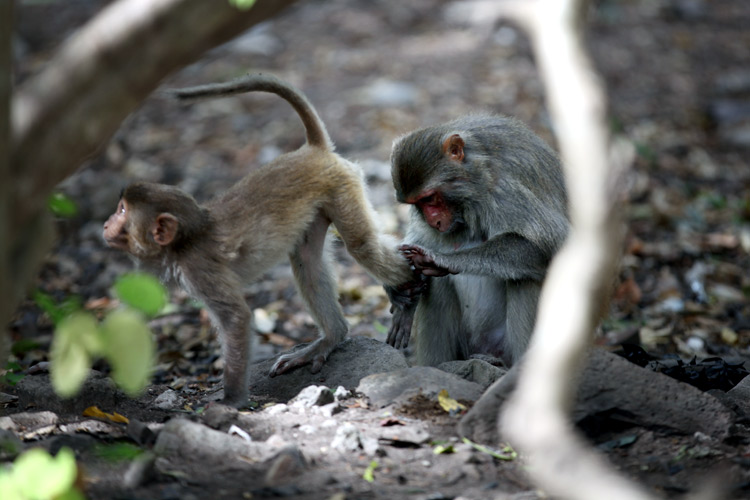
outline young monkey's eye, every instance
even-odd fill
[[[125,213],[125,207],[124,203],[120,202],[119,205],[119,212],[121,213]]]

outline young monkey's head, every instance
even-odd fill
[[[108,246],[124,251],[139,259],[150,259],[158,256],[168,249],[183,245],[203,220],[205,214],[192,197],[180,190],[171,186],[146,183],[135,183],[123,190],[115,212],[106,221],[103,228],[103,237]]]

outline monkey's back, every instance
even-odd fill
[[[224,247],[233,247],[233,254],[238,261],[254,260],[252,268],[267,268],[286,257],[298,244],[315,217],[326,210],[340,193],[353,189],[362,192],[361,175],[357,167],[335,154],[316,147],[306,145],[295,151],[282,155],[271,162],[253,170],[231,188],[211,201],[206,205],[218,227],[228,228],[225,233],[216,235]],[[244,231],[246,227],[254,228],[252,235]]]

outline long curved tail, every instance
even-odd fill
[[[302,121],[306,131],[306,140],[309,145],[322,148],[329,151],[333,151],[333,144],[322,121],[314,108],[303,93],[290,84],[272,75],[256,74],[243,77],[224,83],[209,84],[179,89],[170,89],[168,93],[180,100],[189,100],[210,97],[215,97],[256,91],[276,94],[286,100],[295,109]]]

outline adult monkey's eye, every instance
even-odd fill
[[[436,193],[432,193],[420,199],[419,202],[422,205],[430,205],[435,203],[436,199]]]

